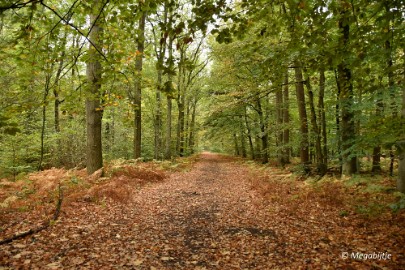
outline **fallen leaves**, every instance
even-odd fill
[[[100,178],[82,190],[79,197],[71,196],[69,203],[63,206],[60,220],[45,231],[0,247],[0,266],[13,268],[84,269],[232,269],[360,269],[378,268],[399,269],[405,265],[403,249],[404,238],[403,227],[403,214],[395,216],[386,216],[384,220],[370,221],[355,215],[339,215],[346,198],[332,186],[313,195],[303,182],[288,181],[289,174],[275,170],[255,172],[231,158],[205,153],[187,172],[172,172],[169,176],[153,167],[136,168],[132,165],[108,168],[108,179]],[[0,235],[32,225],[34,214],[44,214],[39,208],[34,212],[14,213],[1,223],[4,228]],[[370,252],[376,250],[393,254],[392,261],[360,261],[341,258],[342,252]],[[92,200],[77,200],[85,195]],[[108,195],[110,190],[116,190],[115,195]],[[104,199],[93,200],[96,195]]]

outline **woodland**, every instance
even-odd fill
[[[64,192],[68,204],[80,197],[80,203],[95,203],[117,214],[116,203],[137,200],[151,207],[146,197],[129,199],[129,190],[143,190],[143,186],[175,178],[173,188],[191,198],[205,194],[203,186],[188,184],[175,175],[186,177],[209,180],[222,171],[241,185],[232,195],[220,189],[234,190],[231,183],[207,184],[213,195],[207,195],[205,203],[226,198],[227,202],[234,201],[238,192],[250,202],[251,191],[230,170],[241,171],[259,195],[295,213],[299,207],[293,196],[306,199],[302,203],[304,211],[313,202],[335,207],[338,218],[354,215],[356,220],[346,221],[351,227],[360,215],[380,229],[375,245],[387,240],[392,250],[401,253],[398,245],[405,237],[396,226],[404,226],[405,190],[405,7],[403,0],[205,0],[63,0],[0,0],[0,215],[0,233],[6,241],[11,232],[24,231],[23,222],[57,206],[52,219],[28,232],[32,235],[50,227],[56,236],[62,229],[53,225],[59,217]],[[159,257],[165,267],[192,269],[167,255]],[[256,237],[275,237],[271,231],[255,231],[247,222],[245,231]],[[165,197],[166,187],[160,186],[144,194]],[[48,262],[51,267],[77,266],[84,262]],[[145,269],[141,264],[152,258],[131,261],[136,269]],[[221,269],[226,263],[212,266],[196,263],[201,268]],[[405,259],[401,254],[389,267],[403,264]],[[241,263],[235,269],[263,269]],[[44,187],[47,200],[41,204],[37,201]],[[239,236],[242,230],[233,228],[227,234]],[[371,217],[385,217],[387,223],[378,223]],[[225,257],[233,253],[221,249],[218,256]],[[390,242],[380,234],[385,230],[389,232],[385,237],[397,239]],[[62,207],[62,217],[73,211]],[[273,219],[260,210],[264,221]],[[13,218],[15,210],[21,214],[17,222]],[[327,246],[337,237],[328,235]],[[259,181],[253,181],[252,174],[260,174]],[[127,181],[137,178],[136,188]],[[288,202],[276,196],[292,196]],[[340,223],[330,216],[332,227]],[[342,251],[340,243],[330,250]],[[0,259],[0,268],[10,262]],[[204,247],[191,247],[185,244],[194,252]],[[186,206],[178,213],[190,213]],[[365,237],[366,231],[352,237]],[[315,269],[318,261],[309,260]],[[312,188],[313,194],[307,190],[307,182]],[[254,172],[248,173],[242,168],[249,168]],[[201,221],[199,215],[190,217]],[[210,217],[217,217],[210,209]],[[103,196],[115,202],[104,201]]]

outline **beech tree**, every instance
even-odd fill
[[[89,41],[92,43],[89,45],[87,67],[86,72],[88,84],[88,95],[86,99],[86,113],[87,135],[87,172],[90,174],[103,167],[102,144],[102,138],[101,134],[102,130],[102,112],[103,110],[100,103],[101,95],[102,66],[99,53],[97,52],[102,46],[102,38],[101,15],[102,13],[101,2],[97,1],[94,1],[91,6],[90,19],[90,28]]]

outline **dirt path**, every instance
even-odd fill
[[[353,239],[343,237],[349,232],[362,231],[338,219],[339,224],[327,215],[331,210],[325,209],[295,214],[285,211],[284,206],[264,200],[251,186],[252,176],[247,168],[226,157],[205,152],[190,171],[174,174],[163,182],[150,184],[134,191],[133,202],[126,205],[109,203],[98,205],[87,203],[78,203],[63,212],[60,221],[49,229],[30,238],[16,241],[9,245],[0,246],[0,269],[192,269],[370,269],[368,262],[345,262],[341,257],[341,252],[350,251],[350,242],[365,248],[375,245],[372,236],[362,243],[363,235]],[[399,243],[387,242],[387,247],[380,246],[382,252]],[[403,263],[389,261],[388,265],[394,266]],[[278,193],[274,190],[274,196],[284,196]]]

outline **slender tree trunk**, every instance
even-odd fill
[[[190,109],[191,103],[189,100],[185,103],[187,103],[186,108],[187,108],[185,118],[184,138],[184,150],[186,155],[189,154],[189,143],[190,125],[190,113],[191,107]]]
[[[62,49],[63,49],[59,63],[59,65],[55,79],[54,84],[53,90],[54,98],[54,125],[55,133],[59,134],[61,130],[60,127],[60,107],[61,101],[59,97],[60,84],[59,82],[63,68],[64,60],[65,56],[66,36],[66,32],[62,42]],[[62,163],[62,155],[61,140],[59,136],[58,135],[57,142],[57,157],[58,163]]]
[[[308,90],[308,94],[309,100],[311,125],[313,133],[314,133],[315,141],[315,158],[317,166],[317,171],[319,175],[323,176],[326,172],[326,166],[324,163],[324,159],[321,146],[321,133],[318,126],[315,107],[314,100],[314,95],[312,89],[312,87],[310,82],[310,78],[307,74],[305,82]]]
[[[135,72],[136,80],[135,78],[134,97],[134,158],[136,159],[141,157],[141,150],[142,128],[142,116],[141,101],[142,97],[141,93],[142,87],[142,76],[143,56],[144,52],[145,32],[146,11],[141,11],[142,15],[139,20],[139,24],[137,42],[137,54],[135,62]]]
[[[194,153],[195,149],[194,148],[195,141],[194,143],[195,126],[196,114],[197,100],[194,100],[192,106],[192,111],[190,127],[189,141],[189,145],[191,154]]]
[[[172,100],[170,96],[168,94],[167,99],[167,113],[166,128],[166,144],[165,155],[165,159],[171,159],[172,155],[171,150],[171,142],[172,124]]]
[[[87,67],[86,71],[88,83],[88,96],[86,100],[86,112],[87,134],[87,149],[86,153],[87,161],[87,173],[90,174],[103,167],[102,148],[102,110],[100,102],[101,95],[100,91],[101,87],[102,67],[98,53],[91,43],[89,46],[88,55]],[[99,7],[99,1],[94,1],[92,5],[92,12],[90,16],[90,25],[93,26],[89,35],[89,39],[93,44],[99,48],[103,47],[101,41],[102,29],[100,26],[100,19],[98,19]]]
[[[260,99],[258,99],[256,100],[257,106],[257,113],[258,111],[260,129],[261,133],[260,136],[262,144],[261,145],[261,150],[262,162],[264,163],[268,163],[269,160],[268,155],[268,134],[266,129],[266,125],[264,120],[264,116],[262,108]]]
[[[166,135],[165,142],[166,140],[165,151],[165,159],[171,159],[172,155],[171,147],[171,143],[172,123],[172,98],[169,92],[167,95],[167,110],[166,131]],[[170,35],[169,40],[168,47],[169,61],[173,61],[173,42],[174,38]],[[168,76],[168,83],[172,83],[172,76],[170,73]]]
[[[337,69],[333,72],[335,73],[335,77],[337,88],[336,102],[335,111],[336,132],[337,149],[339,158],[339,169],[340,175],[342,172],[342,165],[343,161],[341,153],[342,153],[342,147],[341,130],[340,125],[341,127],[340,120],[340,98],[341,88],[338,77],[337,73]]]
[[[164,34],[163,32],[159,41],[159,45],[155,45],[158,69],[157,70],[157,84],[155,97],[156,101],[155,115],[154,122],[154,159],[158,160],[162,159],[163,155],[163,150],[162,125],[162,106],[163,108],[162,101],[162,95],[161,91],[163,87],[163,67],[164,59],[166,51],[166,40],[167,39],[163,38]],[[168,22],[168,11],[167,0],[164,3],[164,22],[165,26]],[[154,39],[157,39],[156,35]]]
[[[41,133],[41,137],[40,142],[41,140],[40,158],[38,166],[38,170],[42,170],[43,168],[43,162],[45,151],[44,141],[45,139],[46,119],[46,113],[48,94],[49,94],[50,82],[52,74],[50,72],[46,77],[45,83],[45,87],[44,91],[42,109],[42,122]]]
[[[325,75],[324,70],[325,69],[321,68],[320,73],[320,79],[319,96],[318,105],[320,124],[321,133],[322,141],[322,148],[323,164],[325,164],[325,170],[327,170],[328,162],[328,156],[327,139],[326,118],[326,113],[324,103],[325,81]]]
[[[373,173],[377,173],[381,172],[381,161],[380,163],[381,157],[381,147],[380,145],[376,145],[373,149],[372,166],[372,171]],[[375,116],[377,119],[381,119],[382,116],[383,118],[384,104],[382,98],[382,94],[381,90],[378,90],[377,95],[376,109]]]
[[[251,130],[248,119],[247,112],[247,108],[245,105],[244,115],[245,121],[247,132],[248,139],[249,141],[249,145],[250,149],[251,157],[253,160],[256,158],[255,153],[253,142],[251,131]]]
[[[305,172],[309,172],[309,162],[310,164],[309,154],[308,128],[307,116],[305,99],[304,86],[303,78],[302,74],[302,70],[299,63],[295,62],[295,75],[296,83],[295,81],[296,88],[296,92],[298,107],[300,122],[301,141],[300,142],[300,153],[301,163],[303,166]]]
[[[154,159],[159,160],[161,159],[162,137],[162,107],[161,90],[160,90],[162,86],[162,70],[159,69],[158,72],[157,84],[158,86],[156,90],[156,107],[154,123]]]
[[[54,128],[56,133],[60,133],[60,118],[59,116],[60,112],[59,107],[61,103],[60,99],[59,98],[59,94],[58,89],[60,77],[63,69],[64,58],[65,56],[65,50],[61,54],[61,58],[59,62],[59,65],[55,79],[54,84],[53,92],[55,100],[54,101]],[[65,43],[64,41],[63,44],[63,49],[64,49]]]
[[[289,125],[290,121],[289,108],[289,80],[288,71],[287,69],[284,80],[283,99],[283,126],[284,124],[283,131],[283,138],[284,150],[283,148],[284,163],[286,164],[290,163],[290,145],[289,147],[290,139],[290,132]]]
[[[388,73],[388,83],[390,94],[391,102],[390,106],[392,111],[392,116],[395,120],[398,116],[398,110],[396,102],[395,84],[394,79],[393,65],[392,52],[391,43],[389,39],[388,38],[385,42],[385,47],[387,55],[387,64],[386,62]],[[395,156],[393,146],[391,146],[390,149],[390,163],[389,170],[390,176],[393,176]],[[388,28],[386,29],[390,34],[391,32],[390,26],[391,16],[388,16]],[[386,11],[389,15],[391,13],[390,8],[388,4],[386,4],[385,9],[386,7]]]
[[[349,20],[346,8],[342,3],[341,12],[341,17],[339,21],[339,28],[341,32],[340,43],[340,47],[342,50],[342,56],[343,58],[341,62],[338,66],[338,77],[341,91],[339,97],[340,105],[342,106],[341,111],[342,119],[341,128],[342,150],[342,176],[350,176],[357,172],[357,159],[354,155],[352,147],[353,147],[355,138],[356,139],[353,107],[353,94],[352,75],[346,59],[347,47],[349,44],[349,30],[350,32]]]
[[[276,112],[277,126],[276,124],[277,129],[276,133],[277,145],[277,154],[280,165],[284,167],[285,163],[284,156],[284,147],[285,149],[283,138],[284,133],[283,132],[284,127],[283,124],[283,90],[282,88],[277,91],[276,92]]]
[[[243,117],[242,114],[239,118],[240,133],[241,135],[240,140],[241,138],[241,151],[242,157],[246,158],[247,157],[246,146],[245,138],[244,133]]]
[[[186,77],[186,69],[184,63],[186,57],[185,54],[185,49],[183,46],[180,50],[180,58],[178,66],[178,93],[177,97],[178,113],[177,129],[176,146],[176,151],[179,156],[184,156],[184,136],[185,114],[185,94],[187,85],[185,81]]]
[[[177,103],[178,107],[178,117],[177,136],[177,149],[179,156],[183,156],[184,154],[184,121],[185,119],[184,104],[182,99],[181,101]]]
[[[404,140],[397,142],[397,146],[399,157],[398,177],[397,182],[397,188],[399,192],[405,193],[405,140]],[[403,51],[403,55],[402,57],[404,61],[403,66],[403,77],[404,75],[402,82],[402,107],[401,116],[402,120],[401,122],[402,130],[405,130],[405,55],[405,48]]]

